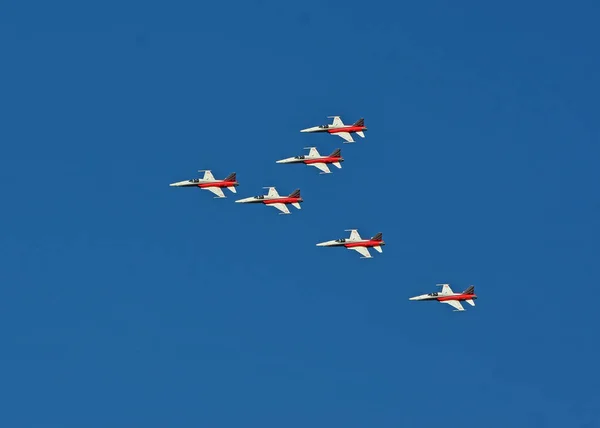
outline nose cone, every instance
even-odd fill
[[[276,163],[281,164],[291,163],[292,162],[294,158],[285,158],[287,159],[277,160]]]
[[[235,203],[246,203],[250,202],[255,199],[251,197],[247,198],[240,199],[235,201]]]
[[[426,295],[418,295],[420,296],[415,296],[408,299],[411,301],[417,301],[422,300],[428,296]]]
[[[331,246],[336,241],[324,241],[326,242],[317,243],[316,246],[322,247]]]
[[[186,181],[179,181],[181,182],[177,182],[169,184],[170,187],[181,187],[189,183]]]
[[[313,132],[319,129],[318,127],[309,127],[311,128],[306,128],[301,130],[300,132],[305,133],[309,132]]]

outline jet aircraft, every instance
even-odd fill
[[[364,123],[364,118],[361,118],[352,125],[345,125],[339,116],[328,116],[328,118],[333,118],[333,123],[331,124],[322,125],[304,129],[299,132],[309,133],[318,132],[328,132],[326,133],[337,135],[344,139],[348,143],[354,143],[351,133],[357,133],[360,137],[365,138],[364,131],[368,130]]]
[[[332,173],[328,167],[327,164],[332,164],[341,170],[342,167],[340,163],[345,160],[341,157],[341,149],[336,150],[327,156],[323,156],[313,147],[304,147],[310,150],[308,155],[302,155],[279,160],[275,161],[280,164],[303,163],[307,165],[315,167],[322,171],[321,174]]]
[[[449,284],[437,284],[438,286],[442,286],[442,291],[425,294],[409,298],[409,300],[415,301],[426,300],[436,300],[442,303],[446,303],[454,307],[456,311],[463,311],[465,310],[460,302],[465,301],[472,306],[475,306],[474,299],[477,299],[473,284],[461,293],[454,293]]]
[[[357,230],[355,229],[345,230],[351,232],[349,239],[337,239],[316,244],[316,246],[326,247],[335,246],[342,246],[350,250],[354,250],[361,254],[363,258],[372,258],[372,257],[368,249],[370,246],[380,253],[382,253],[382,247],[385,243],[382,238],[382,233],[378,233],[370,239],[362,239]]]
[[[300,193],[300,189],[297,189],[287,196],[280,196],[275,187],[264,187],[264,189],[269,189],[268,194],[245,198],[235,201],[237,203],[262,203],[268,206],[273,206],[282,212],[279,214],[291,214],[286,204],[292,204],[296,209],[301,209],[300,203],[303,202]]]
[[[226,198],[221,188],[228,188],[233,193],[237,193],[235,187],[239,185],[236,179],[236,172],[232,173],[222,180],[216,180],[210,170],[200,170],[197,172],[204,172],[204,175],[202,179],[197,178],[173,183],[170,184],[171,187],[198,187],[201,189],[210,191],[217,196],[214,198]]]

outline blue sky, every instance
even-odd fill
[[[0,6],[0,52],[2,59],[0,184],[3,196],[0,242],[0,393],[2,427],[261,427],[481,427],[590,427],[599,425],[598,308],[594,297],[598,276],[600,209],[598,160],[599,156],[598,2],[516,2],[434,1],[405,5],[394,2],[235,2],[153,1],[7,1]],[[168,183],[195,177],[197,169],[211,169],[218,178],[237,171],[239,194],[221,201],[198,189],[171,189]],[[473,283],[479,296],[476,307],[459,314],[442,304],[407,301],[408,297],[432,291],[443,281],[459,291]],[[370,261],[343,249],[317,248],[314,243],[344,236],[350,227],[369,237],[381,231],[388,245]],[[302,189],[303,209],[284,217],[272,208],[234,204],[235,198],[262,194],[262,186],[276,186],[281,193]],[[332,114],[352,122],[363,116],[369,131],[352,146],[333,136],[299,134],[301,128],[325,123]],[[303,153],[306,146],[315,146],[324,154],[341,147],[344,167],[327,176],[310,167],[275,164],[275,160]]]

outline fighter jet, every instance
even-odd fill
[[[342,167],[340,163],[345,160],[341,157],[341,149],[336,150],[328,156],[324,156],[320,155],[316,148],[312,147],[304,147],[310,150],[308,155],[302,155],[288,158],[276,161],[276,163],[282,164],[297,163],[303,163],[307,165],[315,167],[322,171],[321,174],[332,173],[328,167],[327,164],[332,164],[341,169]]]
[[[264,187],[264,189],[269,189],[268,194],[251,197],[234,201],[237,203],[262,203],[268,206],[273,206],[282,212],[278,214],[291,214],[287,207],[287,204],[292,204],[296,209],[301,209],[300,203],[303,202],[300,193],[300,189],[297,189],[287,196],[280,196],[275,187]]]
[[[349,239],[339,239],[316,244],[316,246],[326,247],[333,246],[343,246],[350,250],[354,250],[361,254],[363,258],[372,258],[372,257],[367,247],[371,247],[382,254],[382,250],[381,246],[386,245],[382,238],[382,233],[378,233],[370,239],[362,239],[357,230],[355,229],[345,230],[351,232]]]
[[[299,132],[311,133],[316,132],[327,132],[331,134],[337,135],[344,139],[348,143],[353,143],[354,141],[350,133],[357,133],[360,137],[365,138],[364,131],[368,130],[367,129],[364,124],[364,118],[361,118],[352,125],[345,125],[339,116],[328,116],[328,118],[332,118],[334,119],[332,124],[322,125],[304,129]]]
[[[409,298],[409,300],[436,300],[443,303],[446,303],[454,307],[456,311],[465,311],[460,301],[465,301],[472,306],[475,306],[474,299],[477,299],[473,284],[461,293],[456,293],[450,288],[449,284],[437,284],[438,286],[442,286],[442,291],[425,294]]]
[[[239,185],[236,179],[236,172],[232,173],[222,180],[216,180],[210,170],[200,170],[197,172],[204,172],[204,175],[202,179],[197,179],[199,178],[189,180],[172,183],[169,185],[172,187],[199,187],[200,189],[207,190],[216,195],[215,198],[226,198],[221,188],[228,188],[233,193],[237,193],[235,187]]]

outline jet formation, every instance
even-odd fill
[[[386,245],[381,231],[367,239],[362,238],[357,229],[346,229],[351,235],[347,238],[342,238],[316,243],[317,247],[341,247],[358,252],[364,260],[373,258],[368,248],[373,249],[379,253],[383,253],[382,247]],[[198,170],[205,173],[202,178],[197,178],[171,183],[170,187],[194,187],[212,192],[218,199],[226,198],[223,188],[235,194],[239,185],[235,171],[222,179],[216,179],[210,170]],[[280,214],[291,214],[288,205],[300,210],[303,202],[299,188],[287,195],[280,195],[276,188],[272,186],[263,188],[268,190],[267,194],[248,197],[236,200],[240,204],[260,204],[276,208]],[[310,153],[277,160],[276,164],[301,164],[317,168],[321,174],[331,174],[330,164],[340,170],[344,159],[339,148],[327,155],[321,155],[316,147],[305,147]],[[340,116],[328,116],[333,119],[333,123],[301,129],[300,133],[325,133],[338,136],[344,139],[344,143],[354,143],[353,133],[364,139],[367,128],[363,117],[359,119],[351,125],[344,124]],[[475,306],[474,300],[478,298],[472,285],[461,293],[454,293],[448,284],[437,284],[442,287],[442,291],[419,295],[409,298],[410,301],[436,301],[451,305],[455,311],[466,311],[460,302],[467,302],[470,306]]]

